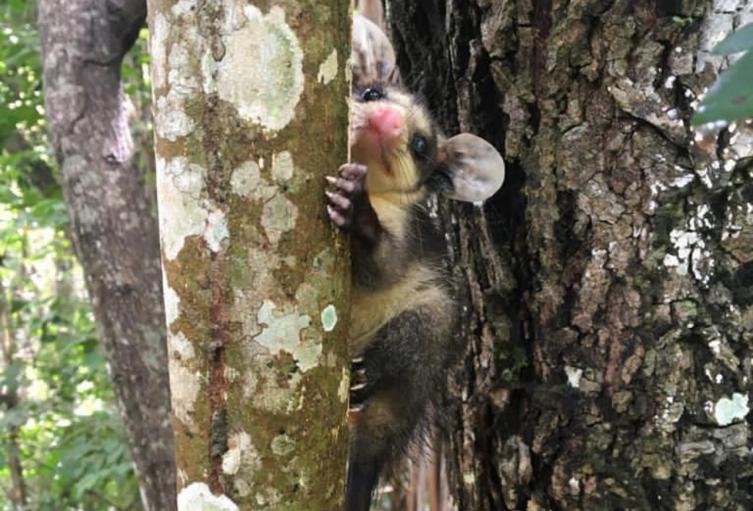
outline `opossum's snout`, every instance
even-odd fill
[[[387,105],[383,105],[377,109],[375,109],[367,115],[368,130],[382,142],[390,142],[400,137],[404,126],[403,118],[400,112],[393,108]]]
[[[385,103],[378,104],[370,103],[358,105],[358,110],[354,110],[352,122],[353,142],[360,143],[371,152],[375,154],[380,154],[386,149],[391,149],[402,144],[406,127],[405,116],[401,108]]]

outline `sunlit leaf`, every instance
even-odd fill
[[[693,124],[697,125],[719,121],[724,121],[728,122],[753,117],[753,52],[748,52],[729,68],[721,74],[717,81],[703,99],[692,119]]]
[[[716,46],[711,52],[717,55],[727,55],[751,49],[753,49],[753,23],[744,26],[735,31]]]

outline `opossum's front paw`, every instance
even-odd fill
[[[363,191],[363,181],[367,170],[367,166],[356,163],[346,163],[340,167],[339,177],[329,176],[326,177],[327,181],[335,188],[334,191],[325,191],[328,199],[327,211],[329,216],[333,223],[342,228],[350,227],[353,221],[353,200],[355,196]]]
[[[370,382],[366,370],[363,357],[357,357],[352,360],[351,369],[349,414],[356,414],[363,410],[374,382]]]

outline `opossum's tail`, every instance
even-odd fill
[[[386,25],[385,23],[384,10],[382,0],[353,0],[356,1],[358,13],[365,17],[384,30]]]

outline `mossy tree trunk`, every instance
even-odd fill
[[[478,0],[474,2],[391,0],[388,9],[402,73],[410,87],[423,93],[449,133],[468,128],[504,149],[509,177],[501,193],[481,210],[458,206],[444,208],[444,218],[454,240],[455,266],[467,283],[466,356],[452,384],[448,430],[451,485],[458,509],[478,511],[508,509],[750,509],[753,505],[749,401],[753,350],[753,186],[751,182],[753,135],[749,122],[697,136],[688,121],[697,97],[713,82],[722,63],[708,52],[725,34],[753,18],[751,1],[636,1]]]
[[[345,417],[349,385],[346,336],[349,296],[349,257],[346,243],[327,222],[323,205],[325,178],[347,160],[350,14],[348,0],[249,3],[245,0],[182,1],[149,0],[157,164],[157,180],[171,384],[178,471],[179,509],[199,509],[202,503],[213,503],[217,509],[338,509],[342,498],[347,444]]]
[[[147,510],[169,511],[175,508],[175,479],[173,435],[169,425],[169,395],[157,224],[153,186],[148,185],[144,169],[139,168],[129,125],[129,117],[133,107],[121,86],[120,69],[123,56],[131,47],[145,19],[146,5],[143,0],[40,0],[38,17],[44,72],[45,105],[52,146],[59,164],[63,189],[70,221],[70,233],[76,253],[83,267],[101,342],[109,367],[114,389],[120,403],[123,420],[140,485],[143,504]]]

